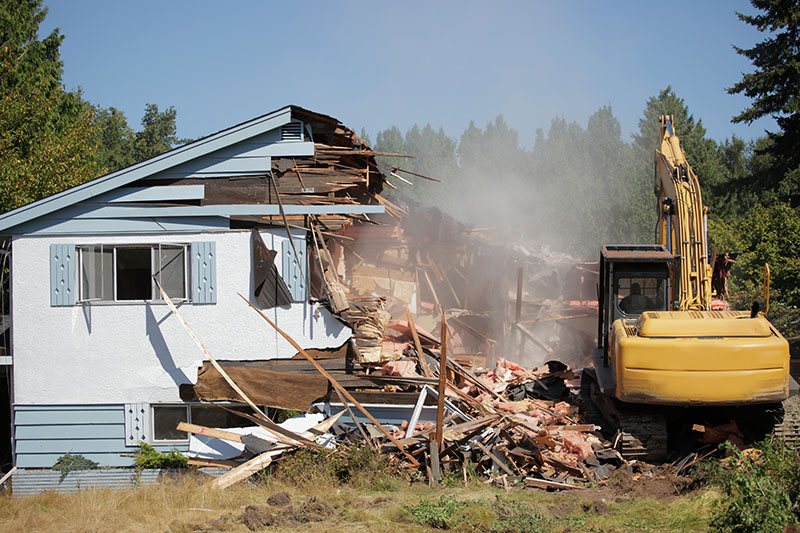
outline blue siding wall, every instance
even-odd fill
[[[14,405],[14,413],[15,465],[19,468],[51,468],[59,457],[67,453],[82,455],[104,466],[132,466],[134,460],[121,454],[134,454],[137,448],[125,447],[125,413],[123,404],[111,404],[107,405]],[[171,448],[186,451],[187,446],[176,446]],[[156,447],[165,451],[171,447]]]

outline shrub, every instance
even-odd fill
[[[711,526],[720,531],[739,532],[782,531],[786,525],[799,522],[800,512],[796,503],[800,494],[800,455],[778,439],[767,439],[756,446],[757,453],[744,454],[726,443],[722,446],[732,452],[729,463],[720,465],[712,478],[718,480],[727,496],[714,505]]]
[[[302,484],[339,483],[361,484],[372,488],[383,489],[389,488],[388,483],[395,475],[387,457],[376,453],[367,445],[351,445],[341,446],[335,450],[316,450],[300,449],[280,461],[274,471],[275,477],[296,485]]]
[[[60,472],[64,476],[71,471],[80,470],[89,470],[97,468],[99,464],[79,454],[74,455],[68,453],[58,458],[56,464],[51,468]]]
[[[422,500],[415,505],[405,506],[402,508],[410,514],[414,521],[418,524],[438,529],[449,529],[455,526],[457,521],[455,517],[457,513],[468,506],[469,502],[458,502],[453,495],[442,494],[437,501],[431,500]]]
[[[135,457],[135,464],[137,468],[144,469],[187,468],[189,459],[176,450],[171,450],[167,455],[156,450],[149,444],[141,442],[140,447]]]

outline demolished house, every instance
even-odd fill
[[[381,163],[376,152],[336,118],[289,106],[0,216],[0,233],[10,241],[12,342],[7,353],[13,463],[20,472],[51,468],[63,454],[79,454],[103,466],[130,466],[139,444],[188,453],[196,465],[235,467],[217,486],[238,482],[295,446],[320,446],[312,437],[328,430],[390,448],[404,467],[427,467],[430,481],[440,478],[439,450],[452,467],[466,458],[445,457],[468,439],[476,461],[505,476],[537,471],[524,482],[537,487],[592,478],[580,464],[602,446],[566,400],[577,397],[574,368],[582,368],[596,333],[595,265],[518,243],[498,242],[432,208],[422,207],[393,193],[392,180],[433,179]],[[279,427],[268,420],[270,409],[317,411]],[[15,492],[26,480],[16,474]]]
[[[224,410],[181,399],[181,387],[195,384],[204,359],[164,302],[159,287],[172,299],[218,359],[232,362],[291,358],[297,351],[267,328],[259,316],[249,310],[237,293],[253,302],[307,349],[340,349],[351,337],[351,328],[313,297],[308,281],[320,254],[310,253],[314,245],[323,246],[325,235],[357,224],[385,211],[381,197],[384,181],[372,152],[358,136],[333,118],[292,105],[232,127],[137,164],[0,215],[0,233],[10,240],[12,342],[10,348],[14,464],[19,468],[48,468],[64,453],[81,454],[105,467],[131,465],[130,451],[144,441],[160,449],[188,450],[188,434],[175,430],[178,420],[225,427],[230,418]],[[323,242],[311,238],[312,225]]]

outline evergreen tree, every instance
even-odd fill
[[[141,123],[143,129],[134,134],[133,145],[134,161],[139,162],[154,157],[172,149],[179,142],[176,133],[176,110],[171,105],[167,110],[160,112],[156,104],[147,104]]]
[[[97,175],[91,129],[91,109],[78,92],[64,92],[61,79],[63,66],[60,58],[59,47],[64,38],[57,28],[44,39],[39,39],[38,30],[47,13],[40,0],[9,0],[0,4],[0,134],[0,212],[12,209],[81,183]]]
[[[751,0],[751,4],[761,12],[753,16],[736,13],[741,20],[763,32],[770,32],[770,36],[749,49],[734,47],[737,52],[750,60],[755,68],[754,72],[743,75],[741,81],[727,90],[732,94],[742,93],[754,100],[752,105],[733,118],[734,123],[750,123],[759,118],[768,116],[775,119],[781,131],[768,133],[768,141],[759,148],[760,153],[771,156],[768,166],[753,178],[752,189],[769,191],[767,199],[771,196],[787,201],[794,207],[800,206],[800,3],[794,0]]]
[[[128,125],[127,120],[123,112],[113,107],[96,110],[94,116],[94,140],[97,147],[97,164],[101,174],[110,173],[131,165],[136,162],[133,143],[134,132]]]

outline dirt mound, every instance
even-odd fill
[[[662,501],[670,501],[682,493],[691,482],[691,478],[677,475],[672,465],[663,465],[658,467],[645,469],[641,472],[634,473],[626,469],[620,469],[612,474],[604,486],[617,496],[623,495],[631,497],[648,497]]]
[[[288,492],[280,492],[274,494],[267,499],[267,503],[271,506],[276,507],[284,507],[290,503],[290,498]]]
[[[249,530],[256,531],[269,526],[275,525],[277,521],[276,517],[271,512],[267,506],[260,506],[250,505],[245,508],[242,517],[242,521]]]
[[[293,517],[296,522],[311,522],[322,521],[333,514],[333,509],[323,501],[318,499],[315,497],[311,497],[305,502],[297,512],[295,512]]]

